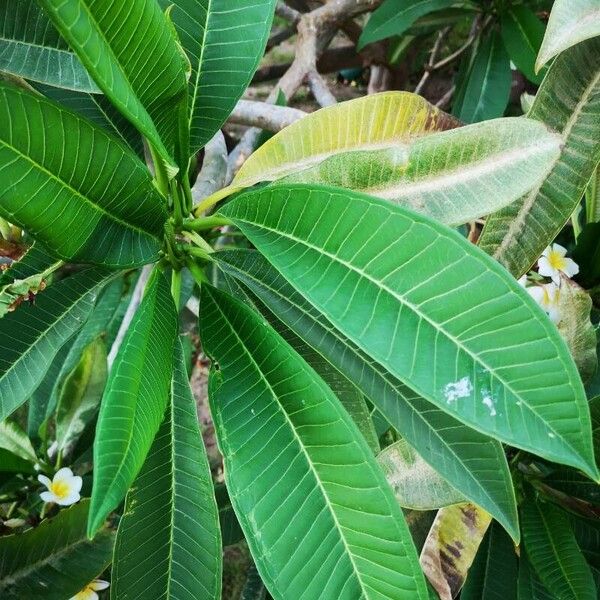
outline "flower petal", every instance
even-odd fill
[[[564,247],[557,243],[553,243],[552,250],[556,253],[563,257],[566,255],[567,251]]]
[[[550,253],[552,249],[549,245],[548,248],[547,246],[543,252],[542,251],[542,256],[547,257]]]
[[[67,467],[62,467],[64,468],[59,469],[54,476],[53,481],[62,480],[63,480],[67,481],[72,479],[74,475],[71,469]]]
[[[533,286],[529,287],[528,286],[527,291],[530,295],[540,306],[543,304],[544,296],[545,292],[543,287],[538,285]]]
[[[577,263],[573,260],[569,258],[567,258],[565,267],[563,270],[564,273],[570,277],[572,277],[578,274],[579,272],[579,267]]]
[[[538,271],[540,275],[547,277],[552,277],[559,272],[550,264],[549,259],[543,255],[538,261]]]
[[[102,590],[107,589],[110,585],[108,581],[97,579],[96,579],[88,586],[93,590],[99,591]]]
[[[57,500],[56,496],[51,492],[47,491],[43,491],[45,492],[40,493],[40,497],[44,502],[49,503],[56,502]]]
[[[71,481],[70,484],[72,491],[77,493],[81,491],[82,485],[82,477],[78,476],[74,476]]]
[[[63,498],[54,500],[56,503],[62,506],[68,506],[73,504],[79,501],[81,497],[78,492],[71,492],[69,495]]]
[[[39,482],[49,488],[51,484],[51,480],[46,476],[41,474],[39,474],[37,478]]]

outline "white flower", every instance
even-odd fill
[[[560,288],[554,283],[551,283],[543,285],[536,285],[527,288],[527,291],[545,311],[553,322],[558,323],[560,320],[559,301],[560,297]]]
[[[18,528],[23,526],[27,523],[26,520],[18,518],[12,518],[5,521],[4,521],[3,525],[7,527],[12,529],[14,528]]]
[[[527,287],[528,279],[527,274],[523,274],[517,281],[518,283],[521,287],[525,288]]]
[[[96,592],[102,590],[109,588],[109,582],[100,579],[96,579],[90,583],[82,590],[68,600],[98,600],[99,596]]]
[[[44,475],[38,475],[38,480],[49,489],[40,494],[43,501],[48,503],[53,502],[59,505],[67,506],[75,503],[80,500],[80,492],[82,485],[82,477],[74,475],[70,468],[61,468],[54,476],[52,481]]]
[[[538,261],[538,271],[540,275],[552,278],[555,284],[560,284],[560,274],[561,272],[571,278],[579,272],[579,266],[571,259],[566,257],[566,249],[560,245],[555,243],[551,247],[547,247]]]

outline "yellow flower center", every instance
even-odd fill
[[[94,591],[90,585],[88,585],[88,586],[76,594],[74,597],[75,600],[89,600],[94,597]]]
[[[52,482],[50,486],[50,490],[57,498],[62,499],[66,498],[69,494],[70,491],[70,487],[67,482],[61,480],[57,480],[59,481]]]
[[[566,268],[567,263],[565,257],[555,250],[551,250],[548,255],[548,261],[551,267],[557,270],[562,271]]]

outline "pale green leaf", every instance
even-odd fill
[[[577,544],[565,512],[553,504],[530,499],[522,506],[522,524],[524,544],[528,559],[541,581],[557,598],[577,600],[597,600],[595,586],[591,572]]]
[[[275,600],[294,598],[332,598],[350,600],[358,598],[404,597],[426,600],[427,594],[414,547],[400,509],[366,442],[335,396],[312,369],[250,308],[220,291],[202,285],[201,335],[205,350],[213,362],[209,382],[209,399],[220,448],[224,456],[226,484],[261,577]]]
[[[600,5],[597,0],[555,0],[553,5],[544,39],[536,61],[537,71],[551,59],[572,46],[590,38],[600,35]]]
[[[36,454],[28,437],[24,431],[14,422],[6,420],[0,423],[0,448],[4,449],[21,458],[31,463],[36,463],[37,459]]]
[[[221,209],[297,290],[340,331],[380,365],[426,399],[476,430],[551,460],[579,468],[595,479],[599,477],[593,456],[589,410],[582,383],[569,351],[556,329],[534,300],[503,268],[458,233],[414,212],[359,193],[306,185],[277,185],[240,195]]]
[[[411,508],[417,510],[431,510],[466,501],[464,495],[454,488],[435,471],[432,467],[427,464],[405,440],[399,440],[381,451],[377,459],[400,505],[404,508]]]
[[[439,510],[421,552],[420,563],[427,578],[438,594],[441,600],[452,600],[460,590],[491,521],[490,515],[480,508],[472,504],[457,504]]]
[[[174,176],[177,169],[173,161],[173,147],[181,103],[186,93],[187,86],[185,74],[186,66],[177,44],[174,33],[156,0],[128,0],[126,10],[120,0],[38,0],[56,27],[78,56],[97,84],[124,116],[130,120],[154,147]]]
[[[0,70],[30,80],[87,92],[99,92],[98,88],[84,67],[65,41],[60,35],[41,8],[33,0],[0,0]]]
[[[432,131],[450,129],[458,126],[459,122],[417,95],[406,92],[384,92],[337,104],[317,111],[290,125],[267,141],[245,161],[230,185],[217,192],[204,202],[209,205],[228,195],[262,181],[274,181],[317,165],[329,157],[342,152],[392,149],[418,136],[422,136]]]
[[[0,122],[5,123],[0,132],[0,215],[24,228],[58,257],[75,262],[89,262],[113,266],[132,266],[156,260],[160,251],[166,212],[163,200],[154,187],[149,172],[141,161],[102,130],[71,112],[41,97],[6,84],[0,84]]]
[[[109,514],[121,501],[140,470],[162,420],[168,399],[172,370],[172,357],[177,330],[177,314],[170,291],[170,287],[162,273],[155,270],[148,283],[142,303],[138,309],[126,334],[111,370],[102,401],[94,444],[94,475],[92,500],[88,524],[88,535],[93,536]]]
[[[44,521],[38,526],[23,533],[0,537],[0,597],[4,600],[19,600],[39,598],[46,600],[64,600],[74,596],[104,571],[110,562],[115,535],[109,529],[102,530],[92,542],[86,536],[85,526],[90,501],[85,500],[72,507],[60,511],[56,517]]]
[[[158,0],[164,10],[172,6],[171,17],[191,64],[191,74],[189,82],[189,117],[191,154],[193,155],[205,145],[221,127],[248,86],[264,52],[273,19],[275,0],[237,0],[233,3],[229,0]]]
[[[213,254],[221,269],[235,276],[251,291],[255,303],[262,311],[264,306],[332,364],[355,384],[386,418],[385,430],[393,426],[440,475],[472,501],[480,505],[497,518],[516,540],[519,536],[514,491],[503,448],[499,443],[466,426],[413,392],[341,333],[317,310],[307,301],[257,252],[239,250],[234,252],[223,251]]]
[[[479,242],[480,247],[497,259],[517,278],[528,271],[544,250],[556,237],[579,203],[600,158],[600,120],[598,114],[600,107],[600,39],[583,42],[564,53],[553,63],[536,96],[528,117],[538,120],[560,133],[563,139],[563,150],[560,158],[545,181],[525,196],[488,219]]]
[[[219,598],[221,591],[221,539],[217,509],[210,470],[199,428],[195,402],[187,379],[181,344],[176,342],[173,370],[170,389],[170,400],[163,421],[142,469],[127,496],[124,515],[120,521],[115,548],[111,595],[114,600],[143,598],[149,600],[167,598],[171,600],[194,600],[198,598]]]
[[[106,347],[102,339],[98,338],[83,351],[80,362],[65,380],[56,409],[56,432],[57,450],[64,455],[68,454],[83,431],[96,415],[99,408],[107,376]]]
[[[540,123],[522,118],[508,118],[489,121],[413,139],[385,150],[345,152],[329,157],[319,164],[284,178],[285,183],[319,183],[363,192],[405,206],[450,225],[455,225],[474,220],[503,208],[543,181],[560,155],[561,139]]]
[[[65,343],[81,328],[91,311],[100,288],[107,281],[108,273],[104,270],[94,268],[83,271],[65,279],[51,286],[37,297],[35,305],[23,304],[15,311],[4,316],[0,321],[0,420],[6,418],[28,398],[42,381],[55,356]]]

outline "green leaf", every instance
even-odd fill
[[[1,447],[0,448],[0,473],[36,474],[36,471],[33,463],[29,462],[7,450]],[[19,487],[23,487],[24,482],[21,478]]]
[[[600,35],[600,6],[596,0],[556,0],[553,5],[544,39],[536,63],[536,70],[538,70],[551,59],[569,48],[587,39]]]
[[[517,540],[519,535],[514,492],[503,448],[499,443],[464,425],[413,392],[338,331],[327,319],[308,302],[257,252],[239,250],[234,252],[221,251],[213,255],[221,269],[237,277],[258,298],[255,302],[262,312],[264,305],[357,386],[387,419],[386,431],[392,424],[427,462],[454,487],[495,516]]]
[[[453,504],[464,502],[465,498],[463,494],[451,486],[430,466],[425,462],[405,440],[399,440],[384,449],[377,457],[379,463],[400,505],[404,508],[411,508],[417,510],[429,510],[436,509]]]
[[[570,525],[578,545],[589,564],[597,569],[600,569],[600,526],[597,519],[589,520],[591,519],[580,518],[570,514],[569,517]]]
[[[108,514],[119,505],[140,470],[161,423],[168,400],[172,371],[172,357],[177,331],[177,314],[167,281],[160,271],[155,270],[148,283],[143,300],[134,317],[111,369],[101,406],[94,445],[94,475],[92,500],[88,524],[88,534],[91,538],[101,526]]]
[[[66,379],[58,402],[56,418],[56,430],[57,450],[64,455],[69,453],[75,443],[85,428],[97,414],[107,378],[106,347],[102,339],[98,338],[85,349],[80,362]]]
[[[84,67],[52,24],[43,10],[30,0],[0,0],[0,70],[30,80],[87,92],[95,92],[100,91]]]
[[[556,600],[556,596],[550,593],[543,585],[529,563],[524,551],[523,550],[519,561],[518,586],[517,600]]]
[[[21,458],[24,460],[34,464],[37,463],[37,457],[33,447],[27,435],[16,423],[7,420],[0,422],[0,448],[4,449]]]
[[[274,598],[358,598],[405,597],[427,599],[427,594],[414,547],[400,509],[366,442],[335,396],[310,367],[251,309],[220,291],[202,285],[201,335],[205,350],[213,362],[209,380],[209,399],[220,448],[224,456],[226,484],[261,577]]]
[[[530,562],[541,581],[556,597],[578,600],[596,600],[595,586],[590,569],[577,545],[566,514],[558,507],[550,503],[542,503],[536,500],[529,500],[522,506],[522,526],[525,548]]]
[[[593,222],[584,227],[577,239],[577,244],[572,254],[573,258],[580,267],[580,272],[577,279],[587,290],[599,284],[600,284],[600,222]]]
[[[0,321],[0,420],[6,418],[28,398],[42,381],[55,356],[68,339],[79,330],[92,310],[99,289],[109,274],[103,269],[92,268],[80,272],[53,285],[38,296],[34,305],[24,304],[17,310],[4,316]]]
[[[225,484],[217,484],[215,487],[215,496],[217,501],[219,512],[219,518],[222,542],[223,546],[228,546],[236,544],[244,539],[244,534],[241,528],[232,506],[227,489]]]
[[[110,562],[114,540],[114,534],[106,529],[99,533],[93,541],[88,540],[85,534],[85,527],[89,504],[86,499],[76,505],[60,511],[56,517],[42,522],[39,526],[24,533],[0,537],[0,595],[3,600],[22,600],[26,598],[44,598],[44,600],[62,600],[74,596],[85,588],[87,584],[103,572]]]
[[[514,546],[511,540],[499,526],[493,522],[489,528],[469,570],[467,578],[461,593],[461,600],[506,600],[517,599],[517,590],[518,564]]]
[[[535,61],[544,36],[545,26],[531,9],[526,6],[512,6],[502,14],[501,25],[502,38],[511,60],[520,71],[532,82],[539,85],[545,73],[535,74]]]
[[[598,117],[598,105],[600,101],[600,39],[585,42],[570,49],[555,60],[535,98],[529,117],[541,121],[562,135],[564,147],[560,158],[542,185],[535,188],[528,194],[488,219],[479,242],[480,247],[497,259],[517,278],[527,272],[544,250],[556,237],[579,203],[596,166],[600,160],[600,121]]]
[[[409,210],[361,194],[314,186],[279,185],[239,195],[219,212],[233,221],[293,286],[340,331],[380,365],[419,394],[464,423],[495,438],[557,462],[578,467],[595,479],[600,478],[593,457],[589,411],[582,383],[569,351],[552,323],[527,292],[504,269],[458,233]]]
[[[384,150],[346,152],[335,155],[314,166],[284,178],[285,183],[317,183],[359,191],[405,206],[450,225],[466,223],[496,211],[516,200],[533,187],[542,183],[560,155],[560,137],[536,121],[519,118],[507,118],[489,121],[417,138]]]
[[[124,515],[120,521],[115,548],[111,596],[116,600],[128,598],[187,600],[200,597],[219,598],[221,594],[221,540],[217,510],[210,470],[198,423],[195,403],[187,378],[181,345],[178,340],[176,344],[170,391],[170,401],[163,421],[142,469],[127,496]]]
[[[597,344],[596,332],[590,318],[593,305],[590,295],[582,288],[570,279],[565,278],[561,283],[558,307],[560,318],[558,329],[568,346],[584,382],[588,381],[595,373],[598,367]]]
[[[7,124],[0,132],[0,172],[2,179],[0,190],[0,215],[24,228],[61,258],[75,262],[90,262],[116,267],[128,267],[153,261],[158,258],[166,215],[164,202],[154,187],[149,173],[141,161],[100,129],[78,116],[45,99],[12,86],[0,83],[0,122]]]
[[[419,96],[408,92],[385,92],[351,100],[321,109],[288,126],[265,143],[245,161],[230,185],[217,192],[205,201],[208,206],[226,196],[262,181],[274,181],[317,165],[327,158],[343,152],[393,149],[416,137],[423,136],[432,131],[456,128],[460,123]],[[327,133],[336,132],[336,137]]]
[[[173,176],[176,172],[172,149],[178,122],[178,108],[186,92],[186,66],[172,29],[156,1],[129,0],[125,11],[122,3],[116,0],[101,2],[93,0],[39,0],[53,23],[76,53],[98,85],[119,111],[149,140]]]
[[[438,593],[442,600],[451,600],[456,597],[465,580],[470,567],[482,542],[483,538],[491,523],[491,516],[480,508],[471,504],[458,504],[439,509],[421,552],[420,561],[423,570],[429,581]]]
[[[466,4],[455,0],[405,0],[400,6],[397,0],[385,0],[371,15],[361,35],[356,48],[360,50],[368,44],[394,36],[400,36],[408,29],[421,17],[435,11],[448,8],[455,5]]]
[[[170,16],[191,64],[191,74],[189,82],[190,112],[189,116],[191,152],[192,156],[205,145],[221,127],[248,86],[264,52],[273,19],[275,0],[237,0],[234,4],[227,0],[158,0],[163,10],[173,6]]]
[[[509,99],[512,77],[509,57],[504,47],[500,31],[491,31],[483,39],[481,43],[476,49],[476,54],[468,73],[462,98],[462,102],[455,103],[453,112],[461,121],[472,123],[502,116],[507,106]]]

